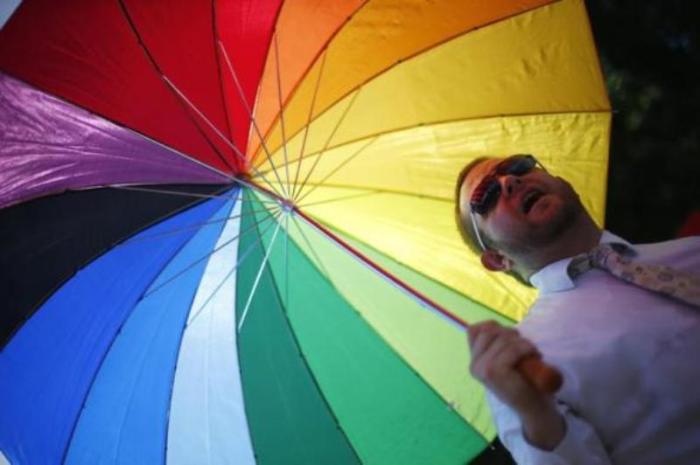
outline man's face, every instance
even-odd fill
[[[484,215],[474,214],[475,221],[482,232],[505,253],[525,253],[555,241],[572,223],[583,208],[578,197],[569,184],[561,178],[555,178],[540,168],[536,168],[521,176],[503,175],[495,177],[501,187],[500,194],[494,205]],[[495,173],[495,168],[503,158],[485,160],[470,170],[462,186],[460,198],[462,211],[468,212],[470,208],[469,202],[475,189],[486,176]]]

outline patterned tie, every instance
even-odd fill
[[[613,244],[600,244],[588,253],[575,256],[570,264],[568,270],[572,280],[594,267],[607,271],[618,278],[642,288],[666,295],[696,307],[700,307],[700,276],[671,268],[667,266],[642,263],[633,261],[622,255],[635,253],[624,244],[615,243]]]

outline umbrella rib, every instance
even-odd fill
[[[235,145],[225,136],[193,102],[164,74],[160,74],[162,78],[171,89],[206,123],[224,143],[228,146],[240,157],[240,153]],[[243,160],[245,162],[244,157]]]
[[[221,50],[230,73],[232,77],[240,99],[253,125],[253,127],[261,141],[261,144],[263,148],[277,180],[283,188],[283,185],[277,169],[271,159],[271,155],[263,138],[253,114],[252,110],[246,99],[234,68],[230,60],[227,52],[222,42],[219,39],[218,44]],[[260,172],[252,161],[250,165],[256,176],[260,176],[264,178],[268,185],[272,184],[266,179],[264,177],[264,173]]]
[[[350,99],[350,103],[348,105],[343,111],[341,116],[334,127],[329,137],[324,144],[324,147],[318,151],[310,154],[306,154],[305,157],[302,153],[302,158],[308,158],[312,156],[320,156],[325,151],[329,148],[335,148],[330,146],[330,142],[349,111],[351,106],[353,105],[362,88],[360,88],[353,95]],[[357,140],[363,140],[370,137],[374,135],[370,135]],[[259,168],[262,167],[264,162],[255,165]],[[294,159],[289,162],[293,163],[298,161],[298,159]],[[343,143],[338,146],[345,145],[345,143]],[[269,170],[266,170],[262,172],[269,172]]]
[[[243,310],[240,322],[238,323],[237,330],[240,333],[247,316],[252,300],[260,281],[261,277],[269,258],[270,253],[272,249],[281,225],[280,220],[278,222],[269,245],[266,251],[265,255],[257,274],[254,283]],[[262,242],[262,234],[260,234],[260,239]],[[286,216],[288,213],[285,213]]]
[[[195,266],[210,257],[235,240],[242,234],[257,226],[273,217],[268,217],[263,219],[235,237],[227,241],[215,248],[210,252],[202,256],[166,280],[144,294],[143,299],[154,293],[181,276]]]
[[[435,310],[438,314],[444,317],[450,323],[461,329],[467,329],[469,324],[436,302],[424,295],[402,280],[389,272],[362,253],[350,245],[323,225],[312,218],[297,207],[295,206],[291,209],[298,214],[310,225],[342,248],[347,253],[382,277],[422,305],[427,308]],[[258,188],[264,191],[263,187]],[[274,195],[271,192],[267,195]]]
[[[301,146],[297,160],[297,164],[294,181],[292,189],[292,198],[296,197],[297,189],[298,179],[301,168],[301,164],[306,144],[308,134],[316,102],[318,91],[320,87],[321,78],[324,71],[327,53],[324,51],[320,67],[319,74],[317,79],[311,104],[307,119],[307,123],[305,127]]]
[[[130,244],[150,240],[166,237],[185,231],[187,231],[209,225],[217,224],[231,220],[240,218],[244,215],[240,214],[240,215],[229,216],[225,218],[198,223],[175,229],[165,232],[153,235],[141,237],[135,237],[126,241],[125,244]],[[252,210],[251,213],[261,213],[269,210]]]
[[[280,203],[282,198],[279,194],[278,191],[274,191],[274,194],[264,189],[262,189],[257,185],[253,183],[243,180],[239,178],[236,178],[235,181],[243,186],[250,188],[252,190],[259,191],[264,193],[266,197],[264,200],[260,199],[261,201],[266,202],[271,202],[276,204]]]
[[[372,250],[376,253],[386,257],[388,259],[395,261],[400,265],[409,267],[410,265],[395,258],[393,258],[377,249],[377,246],[371,244],[364,239],[343,229],[340,227],[331,223],[319,220],[319,223],[329,230],[340,236],[342,235],[360,243]],[[413,271],[428,280],[440,286],[461,294],[460,291],[444,283],[438,279],[417,269],[413,269]],[[488,307],[488,305],[469,296],[463,295],[468,300],[477,305]],[[496,311],[502,319],[506,319],[513,324],[517,323],[517,321],[511,317]]]
[[[330,274],[318,255],[315,249],[311,244],[307,236],[303,230],[299,225],[299,223],[295,216],[292,217],[296,227],[300,232],[304,241],[311,252],[314,258],[319,265],[323,274],[325,275],[331,285],[335,288],[335,285],[331,281]]]
[[[393,352],[401,359],[411,371],[425,383],[425,385],[451,409],[457,409],[454,405],[446,399],[444,395],[436,390],[432,383],[421,373],[413,365],[405,356],[398,351]],[[298,230],[302,235],[308,247],[320,266],[325,270],[325,267],[312,246],[303,230],[299,225],[294,216],[293,219]],[[326,282],[342,297],[343,293],[339,290],[328,272],[324,270]],[[360,316],[375,332],[378,336],[383,338],[383,336],[371,322],[362,313]],[[483,438],[483,434],[472,426],[467,419],[459,415],[467,426],[470,429]],[[483,405],[480,402],[479,409]],[[342,429],[339,423],[338,427]]]
[[[50,297],[67,281],[64,279],[58,283],[39,299],[32,307],[27,317],[9,333],[7,341],[13,338],[14,336],[22,327],[41,307],[46,301]],[[186,205],[177,207],[173,210],[159,216],[137,229],[135,233],[141,232],[165,219],[185,210],[201,202],[194,202]],[[124,241],[123,236],[107,247],[99,251],[84,261],[79,265],[80,269],[92,262],[100,256],[117,246]],[[0,341],[0,352],[2,348],[2,341]],[[222,191],[227,189],[223,187]]]
[[[187,326],[191,325],[196,319],[223,285],[233,274],[248,257],[252,252],[252,251],[262,239],[262,235],[260,235],[251,246],[249,246],[243,254],[237,261],[233,268],[229,271],[212,292],[205,301],[193,315],[189,320],[186,325]],[[243,233],[239,233],[234,239],[236,239],[252,229],[252,227],[247,229]],[[273,223],[269,223],[264,231],[265,234],[269,230]],[[279,211],[278,211],[273,214],[273,218],[277,218]],[[253,224],[253,227],[257,227],[262,221],[256,224]],[[269,216],[266,220],[270,220]]]
[[[275,48],[275,75],[277,79],[277,101],[280,111],[280,126],[282,130],[282,152],[284,155],[284,170],[287,177],[287,184],[285,187],[285,192],[287,193],[287,197],[290,197],[289,191],[291,179],[289,177],[289,157],[287,153],[287,138],[284,127],[284,109],[282,106],[282,78],[280,74],[280,59],[278,38],[280,32],[276,30],[272,37]]]
[[[321,398],[328,410],[335,423],[337,428],[348,443],[348,446],[359,464],[360,462],[359,456],[353,444],[349,439],[345,430],[331,406],[327,397],[324,393],[314,372],[311,368],[302,346],[299,341],[298,335],[294,329],[290,319],[289,310],[289,303],[286,309],[281,312],[295,344],[299,354],[302,358],[303,363],[308,371],[311,379],[319,393]],[[273,284],[273,287],[279,301],[281,301],[280,291],[280,287],[274,274],[271,274],[270,278]],[[342,297],[342,294],[327,275],[323,277],[329,285]],[[287,216],[291,216],[298,230],[304,235],[304,233],[299,226],[293,215],[291,210]]]
[[[387,192],[393,192],[381,189],[375,189],[369,192],[365,191],[360,193],[347,196],[343,197],[305,204],[305,206],[316,205],[324,203],[339,201],[354,197],[359,197]],[[273,199],[275,199],[279,202],[281,206],[285,206],[284,199],[277,196],[272,192],[265,189],[264,187],[256,185],[255,189]],[[352,190],[358,190],[357,187],[353,187]],[[300,208],[297,204],[296,208]]]
[[[227,193],[218,195],[194,193],[173,190],[142,187],[138,186],[124,185],[112,184],[105,187],[128,191],[145,192],[170,195],[190,197],[206,199],[225,198],[232,198],[236,195]]]
[[[357,194],[316,202],[296,206],[297,209],[302,216],[306,216],[300,210],[310,206],[313,206],[356,198],[383,193],[387,193],[399,195],[408,195],[403,192],[393,191],[382,189],[377,189],[369,192],[362,192]],[[422,197],[435,201],[448,202],[446,199],[423,196]],[[335,227],[320,223],[321,229],[325,228],[329,230],[335,229]],[[516,322],[513,318],[507,315],[499,313],[502,317],[507,319],[512,322]],[[472,298],[471,298],[469,299],[481,305],[486,305]],[[433,277],[420,273],[424,276],[434,281]],[[499,287],[504,285],[502,283],[498,282]],[[438,284],[443,285],[439,281]],[[521,300],[517,300],[522,304]]]
[[[431,195],[408,192],[396,189],[376,187],[369,186],[365,187],[356,185],[346,184],[329,183],[322,186],[317,183],[308,183],[318,187],[330,188],[377,193],[384,193],[402,196],[409,196],[413,198],[450,203],[454,203],[453,199]],[[312,205],[307,203],[305,206]]]
[[[233,140],[232,119],[231,119],[229,110],[225,96],[225,92],[222,72],[221,61],[219,55],[215,53],[217,69],[217,74],[222,107],[223,107],[226,117],[226,128],[231,140]],[[212,38],[214,43],[212,45],[219,40],[219,37],[217,23],[217,10],[216,6],[217,2],[216,0],[211,0],[211,9],[212,15],[211,19],[212,23]]]
[[[329,173],[320,181],[312,186],[307,192],[300,196],[296,202],[300,203],[317,188],[334,175],[343,167],[358,156],[378,139],[378,136],[371,139],[359,149],[354,152],[351,156],[344,160],[335,168]]]
[[[545,5],[537,5],[520,10],[506,16],[497,18],[482,24],[472,26],[464,30],[457,32],[434,43],[428,45],[396,60],[391,64],[384,68],[379,69],[367,76],[356,86],[350,88],[330,102],[320,115],[324,113],[353,92],[377,78],[379,76],[385,74],[394,68],[404,63],[443,45],[455,39],[500,22],[506,21],[517,16],[526,14],[534,10],[556,3],[563,1],[561,0],[551,0],[551,2]],[[332,40],[330,40],[319,50],[319,55],[327,50],[331,44]],[[299,86],[299,82],[290,95],[295,95]],[[364,7],[370,0],[365,0],[360,8]],[[292,137],[299,133],[297,132]]]
[[[285,299],[286,305],[290,305],[289,298],[289,218],[290,214],[285,215]]]
[[[270,191],[252,181],[248,183],[242,182],[241,184],[265,196],[266,201],[274,203],[282,207],[286,205],[285,199],[279,195],[275,192]],[[259,196],[258,197],[259,200],[263,200]]]
[[[125,316],[119,324],[117,329],[113,334],[106,348],[101,355],[97,368],[90,378],[88,393],[94,386],[101,369],[104,365],[107,358],[119,337],[122,330],[132,316],[138,306],[138,302],[142,301],[145,296],[143,295],[130,307]],[[75,436],[79,420],[77,415],[72,424],[69,439],[66,443],[63,449],[62,457],[60,464],[65,465],[71,444]],[[85,409],[89,395],[82,398],[80,409],[81,413]],[[176,252],[173,256],[183,249],[187,241],[179,245]],[[157,279],[157,275],[151,278],[150,283],[153,284]]]
[[[277,92],[279,109],[282,140],[282,144],[284,159],[284,166],[286,175],[287,185],[284,190],[289,198],[289,193],[290,183],[289,168],[287,147],[288,141],[285,134],[284,111],[282,104],[282,100],[281,77],[279,57],[278,36],[278,31],[276,30],[273,36],[276,74],[277,88]]]
[[[61,103],[80,110],[93,117],[97,117],[108,122],[113,125],[138,137],[146,140],[188,161],[230,180],[235,179],[232,175],[193,157],[185,154],[176,148],[154,139],[146,134],[127,126],[120,122],[100,113],[61,97],[52,94],[50,97]],[[2,73],[25,85],[31,86],[31,84],[9,73],[2,71]],[[163,164],[163,161],[158,161],[157,164]],[[42,144],[49,145],[45,140]],[[107,132],[105,129],[99,129],[103,132]],[[123,157],[126,161],[129,158]]]
[[[350,245],[338,236],[303,212],[297,209],[298,213],[308,224],[338,245],[349,255],[368,268],[427,309],[433,310],[447,321],[462,330],[468,328],[469,324],[459,317],[431,299],[418,291],[411,286],[389,272],[362,253]]]
[[[182,93],[168,77],[162,74],[162,77],[167,84],[180,96],[182,100],[190,106],[209,126],[236,155],[237,155],[244,165],[246,164],[246,158],[240,151],[233,142],[228,139],[191,101]],[[269,186],[275,190],[272,184],[265,176],[264,173],[259,172],[255,166],[251,165],[251,169],[255,172],[256,176],[260,176]]]
[[[103,353],[99,360],[98,370],[96,370],[91,378],[90,387],[94,386],[97,376],[107,357],[118,338],[119,334],[124,326],[131,317],[139,302],[143,300],[146,296],[146,294],[142,294],[138,301],[134,303],[127,315],[119,325],[118,329],[109,342],[107,349]],[[70,439],[63,450],[62,458],[60,463],[65,464],[70,444],[75,434],[78,423],[78,419],[76,418],[72,425],[69,439]],[[184,248],[188,241],[186,241],[178,246],[178,252],[171,256],[171,260],[176,255]],[[81,404],[81,410],[85,407],[87,398],[85,395]],[[150,281],[150,286],[157,280],[158,276],[156,274]],[[150,224],[155,223],[160,220],[156,220]]]
[[[285,105],[291,102],[292,99],[299,89],[300,85],[303,81],[303,77],[309,75],[313,67],[317,62],[321,54],[326,53],[329,47],[339,32],[343,30],[347,22],[347,19],[345,22],[337,27],[332,34],[328,35],[324,44],[318,50],[301,73],[300,72],[301,77],[296,83],[292,85],[290,91],[285,99]],[[369,2],[369,0],[362,0],[353,13],[348,18],[348,20]],[[274,126],[274,120],[269,125],[265,132],[265,136],[269,136]],[[253,155],[255,159],[260,151],[258,147]]]
[[[362,89],[361,87],[353,96],[336,124],[334,128],[327,139],[321,152],[314,161],[314,162],[311,168],[307,173],[304,180],[299,187],[299,190],[297,194],[297,197],[302,193],[304,186],[308,181],[310,176],[313,172],[317,166],[322,154],[326,151],[332,139],[341,125],[345,119],[350,110],[353,106],[356,100]]]
[[[353,199],[383,193],[383,191],[379,190],[371,190],[373,191],[363,192],[359,193],[325,200],[314,202],[307,203],[302,205],[297,205],[301,208],[303,208],[325,204]]]
[[[147,58],[161,78],[165,80],[167,85],[168,81],[163,72],[143,40],[123,0],[118,0],[119,7],[130,28],[135,36],[139,44],[143,50]],[[223,162],[227,166],[235,173],[237,171],[222,154],[205,133],[193,117],[186,111],[187,116],[190,118],[202,137],[203,137],[209,146]]]
[[[526,117],[531,116],[545,116],[572,115],[607,114],[611,113],[609,109],[588,109],[586,110],[556,111],[526,112],[503,114],[490,114],[455,118],[436,121],[424,122],[420,122],[407,126],[402,126],[371,133],[363,134],[362,136],[353,138],[342,142],[337,145],[325,147],[318,151],[306,154],[304,158],[321,156],[327,150],[334,150],[375,137],[380,137],[398,133],[415,128],[419,126],[423,128],[463,122],[494,119]],[[293,160],[290,163],[297,161]]]
[[[111,185],[107,185],[107,187],[124,190],[162,194],[208,199],[229,198],[233,198],[236,194],[228,194],[215,195],[194,193],[179,191],[144,187],[127,185],[118,185],[115,184]],[[247,186],[250,185],[238,179],[235,179],[235,181]],[[277,201],[265,199],[264,202],[275,203],[279,203]]]

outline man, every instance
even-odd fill
[[[697,464],[700,456],[700,308],[675,294],[667,287],[658,292],[631,282],[632,275],[620,273],[628,282],[605,270],[590,267],[601,266],[589,253],[600,244],[609,245],[595,250],[615,252],[606,256],[611,262],[634,265],[639,272],[647,273],[656,268],[634,264],[651,263],[673,267],[673,279],[695,279],[688,272],[700,273],[700,238],[690,238],[657,244],[635,245],[597,227],[568,181],[551,175],[530,155],[517,155],[506,158],[483,158],[467,166],[457,179],[457,223],[467,244],[481,255],[481,262],[488,270],[508,272],[539,289],[539,298],[517,329],[505,328],[491,321],[470,326],[471,373],[488,387],[488,398],[501,440],[519,464]],[[555,395],[540,392],[515,367],[519,360],[537,355],[563,372],[564,384]]]

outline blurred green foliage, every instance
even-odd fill
[[[657,241],[673,237],[691,212],[700,209],[700,153],[698,143],[698,128],[700,61],[697,48],[699,3],[686,0],[644,1],[606,0],[590,0],[586,2],[605,75],[612,106],[614,111],[610,152],[606,224],[609,229],[635,242]]]

